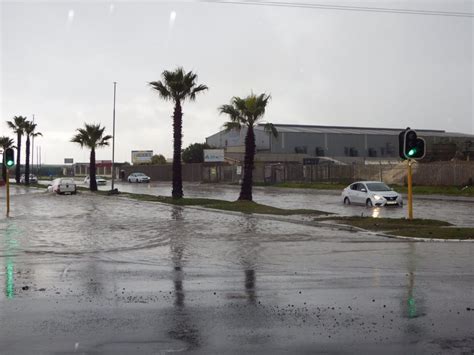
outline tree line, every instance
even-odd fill
[[[0,136],[0,145],[5,153],[6,149],[11,148],[15,148],[17,152],[15,171],[15,180],[18,185],[20,183],[21,175],[21,155],[22,137],[26,135],[25,154],[25,170],[24,172],[25,176],[24,183],[29,186],[30,182],[30,165],[31,139],[38,136],[42,136],[42,133],[36,131],[37,124],[29,120],[24,116],[14,116],[12,120],[7,122],[8,127],[16,134],[16,145],[15,147],[13,139],[7,136]],[[2,179],[6,181],[6,175],[5,156],[4,154],[2,168]]]
[[[197,83],[198,75],[192,71],[186,72],[181,66],[173,71],[163,71],[160,80],[147,83],[164,101],[171,101],[174,105],[172,117],[173,125],[172,198],[177,199],[183,198],[182,168],[181,164],[183,157],[192,162],[198,153],[209,146],[198,143],[182,150],[183,103],[187,101],[195,101],[196,97],[209,89],[206,85]],[[231,98],[230,103],[222,105],[217,109],[219,113],[227,116],[228,121],[223,124],[226,131],[246,129],[243,174],[240,193],[238,199],[252,201],[252,195],[254,160],[256,149],[254,128],[263,117],[267,106],[271,98],[269,94],[263,93],[258,95],[251,92],[248,96],[243,98],[235,96]],[[105,128],[98,124],[92,124],[84,123],[84,127],[76,129],[76,134],[71,138],[71,142],[79,144],[83,148],[90,148],[90,191],[97,191],[95,155],[96,149],[107,146],[112,135],[105,135]],[[22,116],[15,116],[12,121],[8,121],[8,125],[17,135],[17,162],[20,162],[21,146],[21,137],[26,134],[25,183],[29,184],[29,156],[30,138],[42,134],[35,131],[36,125]],[[4,149],[13,145],[13,141],[7,137],[0,137],[0,143]],[[272,123],[267,123],[264,127],[266,131],[277,137],[278,133]],[[20,181],[20,164],[17,164],[15,178],[18,184]],[[164,157],[160,156],[154,159],[158,162],[163,162]]]

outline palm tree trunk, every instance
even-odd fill
[[[21,159],[20,161],[21,155],[21,134],[19,133],[17,133],[17,155],[15,171],[15,179],[17,184],[21,183],[20,182],[21,170]]]
[[[243,200],[252,201],[253,170],[254,166],[254,157],[256,148],[255,141],[255,137],[254,133],[253,126],[249,126],[247,132],[245,139],[245,145],[244,168],[244,173],[239,200]]]
[[[90,158],[89,176],[90,180],[90,191],[97,191],[96,170],[95,153],[95,149],[93,148],[91,149]]]
[[[7,182],[6,181],[6,166],[5,164],[6,154],[5,152],[6,148],[4,148],[2,168],[2,177],[3,181]]]
[[[181,154],[182,142],[182,109],[180,101],[176,99],[175,106],[173,116],[173,134],[174,142],[173,165],[173,169],[172,196],[175,200],[183,197],[182,180]]]
[[[30,137],[31,136],[27,135],[26,139],[26,143],[25,147],[26,149],[25,172],[25,185],[29,185],[29,181],[30,163],[29,164],[30,156]]]

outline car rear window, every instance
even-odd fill
[[[64,179],[59,182],[62,184],[72,184],[75,182],[71,179]]]

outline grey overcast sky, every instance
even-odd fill
[[[226,117],[218,115],[217,106],[229,102],[230,97],[265,92],[273,96],[264,119],[272,123],[427,128],[474,134],[473,111],[473,17],[434,16],[409,14],[212,3],[193,1],[74,1],[2,1],[0,9],[1,29],[1,112],[0,135],[13,135],[5,123],[15,115],[34,116],[44,137],[37,140],[45,163],[62,163],[65,157],[87,162],[89,152],[69,142],[75,130],[85,123],[102,123],[112,134],[113,81],[117,81],[116,127],[116,161],[130,161],[130,150],[150,149],[169,158],[172,154],[172,104],[161,100],[146,83],[159,79],[163,70],[174,70],[178,65],[198,73],[198,82],[208,85],[211,90],[184,104],[183,131],[183,148],[194,142],[204,142],[206,137],[220,130]],[[474,13],[474,0],[345,1],[319,0],[306,3]],[[98,150],[97,159],[111,159],[111,148]]]

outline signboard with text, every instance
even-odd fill
[[[204,149],[204,162],[224,162],[224,149]]]
[[[131,156],[132,164],[146,164],[151,163],[153,154],[153,150],[139,150],[141,151],[136,150],[138,151],[133,151],[131,152]]]

